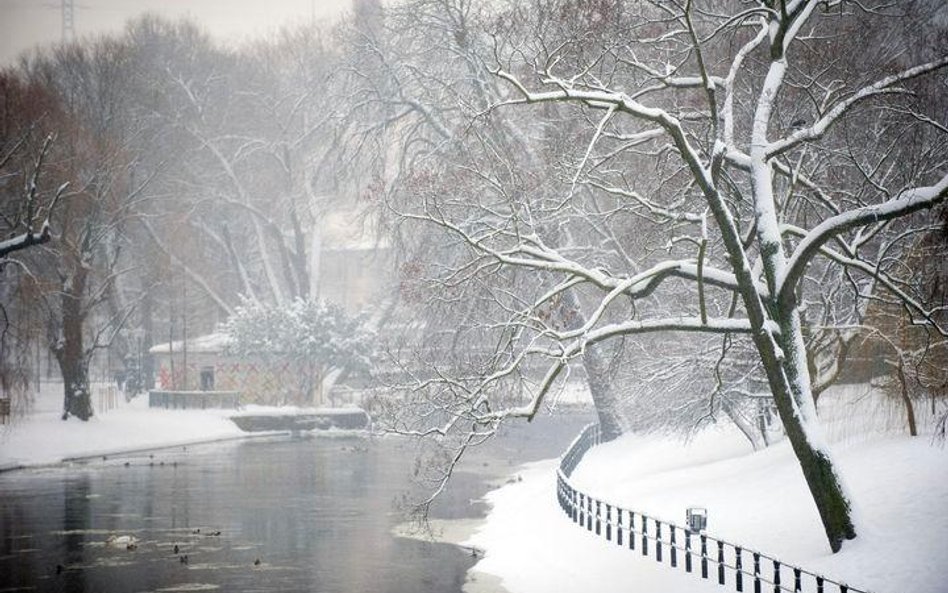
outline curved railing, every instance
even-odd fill
[[[696,533],[670,522],[658,520],[638,511],[628,510],[601,500],[579,490],[570,481],[571,475],[586,453],[601,441],[599,426],[591,423],[585,427],[562,456],[557,471],[557,497],[562,510],[578,525],[609,541],[634,551],[637,547],[643,556],[653,555],[656,561],[669,563],[670,567],[675,568],[682,564],[686,572],[700,572],[702,578],[709,579],[715,572],[718,583],[723,586],[733,584],[735,591],[807,593],[867,593],[861,590],[801,568],[783,563],[774,557],[700,533]]]

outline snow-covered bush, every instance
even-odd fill
[[[225,349],[225,355],[260,359],[270,363],[290,363],[298,370],[300,394],[305,403],[311,403],[322,380],[335,369],[347,369],[351,372],[365,372],[371,366],[374,336],[366,327],[362,317],[349,315],[341,307],[320,301],[298,298],[286,304],[280,305],[262,304],[245,298],[222,328],[230,339]]]

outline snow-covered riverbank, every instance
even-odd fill
[[[860,520],[860,537],[834,556],[830,552],[795,458],[785,442],[755,454],[735,431],[711,429],[684,443],[678,438],[629,436],[591,450],[572,477],[575,484],[586,492],[659,519],[683,524],[687,506],[706,506],[709,510],[709,534],[739,543],[876,593],[938,593],[945,590],[948,574],[942,555],[948,544],[948,516],[943,512],[948,496],[948,450],[925,435],[916,438],[890,433],[863,436],[835,444],[835,456],[853,495]],[[464,543],[487,551],[473,571],[495,576],[510,593],[657,591],[672,592],[722,591],[718,585],[610,543],[573,525],[555,503],[555,459],[522,467],[518,480],[487,495],[492,508],[484,525]]]
[[[144,394],[126,403],[123,396],[105,398],[93,397],[93,404],[100,408],[88,423],[73,419],[61,421],[62,399],[62,384],[44,384],[28,415],[13,419],[10,423],[0,426],[0,471],[12,469],[60,463],[64,461],[164,447],[178,446],[225,439],[245,438],[250,435],[240,430],[229,418],[234,410],[166,410],[149,408],[147,398]]]

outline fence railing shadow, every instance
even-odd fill
[[[671,522],[659,520],[641,512],[623,508],[596,498],[576,488],[570,481],[573,472],[588,451],[601,442],[598,424],[590,424],[585,427],[562,456],[557,471],[557,496],[561,509],[577,525],[615,545],[624,547],[643,556],[653,556],[656,561],[708,579],[715,578],[720,586],[733,586],[737,592],[770,593],[863,593],[867,592],[793,565],[784,563],[772,556],[710,536],[703,532],[695,532]]]

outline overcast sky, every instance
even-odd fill
[[[147,11],[175,18],[189,16],[204,26],[212,34],[221,39],[236,40],[265,34],[285,24],[304,22],[314,18],[334,18],[347,11],[351,5],[351,0],[75,0],[75,28],[77,36],[121,31],[125,22]],[[61,0],[0,0],[0,65],[10,65],[21,52],[38,44],[58,43],[61,38]]]

